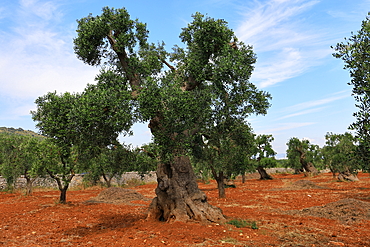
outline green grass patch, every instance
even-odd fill
[[[229,221],[226,223],[234,226],[238,228],[250,227],[252,229],[257,229],[259,228],[256,222],[257,221],[249,221],[241,219],[233,219]]]

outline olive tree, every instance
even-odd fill
[[[189,220],[206,221],[223,221],[224,217],[220,209],[210,205],[205,194],[199,190],[189,156],[195,144],[207,127],[214,126],[231,116],[237,119],[243,119],[252,114],[265,114],[268,107],[269,94],[256,88],[249,80],[256,58],[251,47],[240,42],[224,20],[218,20],[196,13],[193,17],[193,21],[183,28],[180,37],[184,47],[175,46],[172,53],[165,51],[164,43],[154,44],[148,42],[147,38],[149,34],[145,24],[131,19],[126,9],[116,9],[105,7],[99,16],[88,15],[78,21],[77,36],[74,40],[74,49],[79,59],[90,65],[105,67],[100,78],[106,78],[108,74],[121,79],[113,81],[124,86],[130,95],[139,121],[148,121],[155,142],[160,148],[160,161],[157,168],[158,185],[156,189],[156,195],[149,208],[149,218],[167,221],[185,221]]]
[[[115,178],[119,180],[124,172],[133,171],[135,164],[135,157],[133,152],[130,147],[123,146],[122,144],[117,144],[106,147],[101,151],[99,155],[93,158],[88,162],[89,166],[87,167],[89,172],[90,173],[98,175],[99,178],[103,177],[107,187],[111,187],[112,183],[112,179]]]
[[[219,198],[225,198],[225,184],[231,181],[225,181],[238,175],[243,174],[248,170],[248,161],[252,155],[254,140],[254,135],[250,126],[242,121],[229,118],[229,120],[206,129],[205,134],[204,132],[200,141],[194,145],[200,144],[200,148],[193,148],[193,155],[194,159],[202,168],[203,172],[210,170],[213,177],[216,180],[219,194]]]
[[[263,134],[261,135],[257,135],[255,138],[255,148],[254,157],[256,164],[256,168],[260,175],[260,179],[263,180],[268,180],[273,178],[266,172],[265,168],[269,167],[273,167],[277,165],[275,158],[276,153],[273,149],[272,146],[272,142],[274,139],[272,135],[267,135]]]
[[[326,144],[323,148],[322,152],[325,164],[329,167],[333,174],[334,177],[337,172],[338,174],[338,180],[358,181],[357,174],[358,170],[362,168],[361,160],[358,155],[356,151],[357,147],[356,143],[356,139],[351,133],[347,132],[342,134],[327,133],[325,136],[326,140]]]
[[[1,133],[0,136],[0,174],[5,178],[7,185],[7,190],[12,190],[14,187],[17,178],[20,176],[19,165],[21,158],[21,154],[19,150],[19,147],[23,140],[21,139],[24,137],[10,134],[5,134]]]
[[[37,106],[37,110],[31,112],[33,120],[37,122],[36,126],[44,136],[48,137],[52,143],[56,145],[59,150],[59,160],[55,165],[55,169],[51,167],[48,162],[44,170],[57,182],[61,193],[60,202],[65,204],[67,191],[71,181],[83,160],[87,156],[92,158],[98,156],[103,148],[118,143],[117,139],[120,133],[128,134],[134,118],[131,105],[129,104],[131,95],[128,94],[125,87],[121,82],[122,78],[111,72],[107,72],[102,75],[96,77],[96,84],[88,85],[82,93],[69,93],[59,94],[52,92],[38,98],[35,102]],[[59,173],[61,173],[62,179],[60,179]]]
[[[75,160],[78,156],[76,147],[74,147],[75,141],[78,137],[74,125],[72,111],[79,96],[74,94],[66,93],[59,95],[55,92],[54,93],[50,93],[38,98],[35,102],[37,106],[37,110],[31,112],[33,119],[38,122],[36,126],[42,134],[48,137],[50,139],[43,143],[42,148],[47,154],[51,153],[50,156],[54,158],[46,161],[44,158],[40,165],[44,165],[44,167],[39,167],[37,171],[47,172],[57,182],[60,193],[60,203],[66,203],[66,193],[73,176],[74,178],[76,164]],[[55,161],[54,155],[59,155],[59,160]],[[50,166],[51,161],[56,162]],[[56,145],[56,147],[52,147],[52,143]],[[49,147],[51,151],[47,151]]]
[[[22,175],[26,181],[26,195],[32,195],[32,185],[37,177],[37,175],[33,173],[33,169],[38,161],[38,146],[41,140],[40,138],[29,136],[14,134],[0,134],[0,174],[6,179],[7,183],[8,189],[12,189],[14,186],[17,179]]]
[[[318,146],[310,143],[310,141],[305,139],[301,140],[295,137],[294,137],[289,140],[287,144],[288,147],[287,151],[288,165],[293,168],[297,171],[304,171],[308,175],[318,175],[318,170],[314,167],[314,162],[320,160],[320,151]]]
[[[366,20],[362,21],[361,29],[356,33],[352,33],[352,37],[345,38],[345,42],[338,43],[335,47],[331,47],[335,50],[334,57],[342,59],[345,63],[344,68],[349,71],[351,80],[348,84],[353,86],[352,93],[356,102],[355,106],[359,109],[353,114],[356,120],[350,127],[350,129],[355,130],[359,142],[358,151],[362,160],[363,168],[365,170],[370,170],[369,164],[370,162],[370,75],[370,16],[366,16]]]

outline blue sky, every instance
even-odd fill
[[[361,22],[370,10],[370,0],[208,0],[168,1],[138,0],[134,1],[62,0],[3,0],[0,10],[0,126],[20,128],[37,131],[29,113],[35,109],[34,100],[50,91],[65,92],[81,92],[88,83],[93,83],[98,70],[79,61],[73,53],[73,41],[77,24],[76,20],[91,14],[100,15],[102,7],[107,6],[118,8],[125,7],[133,18],[137,18],[148,25],[151,43],[164,41],[169,51],[176,44],[181,44],[178,36],[182,28],[192,20],[191,15],[197,11],[215,18],[225,19],[241,41],[253,46],[258,59],[251,80],[260,88],[272,94],[272,105],[266,116],[251,116],[249,120],[256,134],[272,134],[275,139],[273,146],[278,153],[278,158],[284,158],[286,149],[286,142],[292,137],[305,138],[323,147],[326,132],[344,133],[354,120],[352,113],[356,110],[351,93],[351,87],[346,84],[350,79],[347,71],[343,70],[343,62],[332,57],[331,47],[360,29]],[[150,133],[146,125],[137,125],[133,128],[135,136],[123,139],[135,146],[150,142]]]

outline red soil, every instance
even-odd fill
[[[64,205],[57,203],[59,191],[35,191],[32,196],[25,196],[21,193],[10,193],[0,192],[0,246],[171,246],[362,246],[370,246],[370,184],[369,174],[359,174],[360,181],[351,183],[334,181],[329,173],[310,178],[306,178],[301,175],[273,174],[274,180],[268,181],[261,181],[257,179],[249,179],[243,184],[237,179],[235,188],[226,189],[226,199],[217,199],[218,194],[214,180],[207,184],[199,183],[200,188],[207,194],[210,203],[221,208],[226,216],[231,219],[240,219],[256,223],[257,229],[253,229],[249,226],[241,228],[228,224],[171,223],[147,221],[145,217],[150,200],[137,200],[130,203],[91,203],[87,201],[98,196],[104,188],[90,188],[82,190],[68,191],[67,196],[68,203]],[[156,184],[148,184],[132,188],[146,197],[153,198]],[[329,204],[345,198],[344,203]],[[312,183],[299,181],[301,180],[314,182]]]

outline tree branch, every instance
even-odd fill
[[[166,65],[167,67],[171,69],[171,71],[175,72],[176,71],[175,67],[174,67],[171,65],[166,61],[158,55],[157,55],[160,61]]]
[[[137,98],[138,94],[138,92],[137,92],[140,87],[141,82],[138,74],[130,72],[130,66],[129,66],[127,53],[123,50],[121,51],[116,48],[116,44],[117,42],[114,38],[114,36],[112,30],[110,30],[108,35],[107,36],[109,42],[112,48],[116,53],[117,55],[121,65],[126,74],[130,84],[132,90],[132,94],[131,92],[133,98]]]

